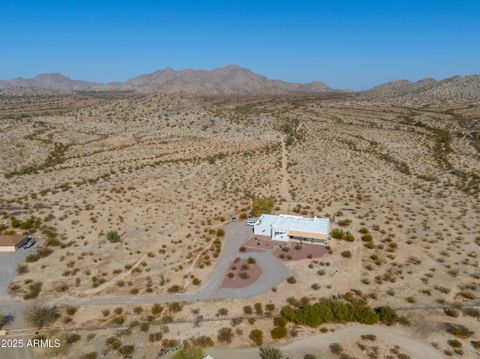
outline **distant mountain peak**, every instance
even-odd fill
[[[196,94],[220,95],[229,94],[277,94],[300,93],[317,93],[331,90],[327,85],[319,81],[312,82],[307,84],[291,83],[278,80],[272,80],[236,64],[231,64],[211,70],[202,70],[188,69],[178,70],[168,67],[135,77],[122,83],[101,84],[84,81],[74,80],[60,73],[55,72],[49,73],[41,73],[30,79],[19,78],[7,81],[0,81],[0,89],[11,88],[39,88],[65,91],[114,89],[129,90],[134,90],[142,92],[182,92]]]

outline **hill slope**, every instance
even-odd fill
[[[384,101],[394,100],[403,101],[423,102],[440,101],[480,101],[480,75],[472,75],[470,76],[456,76],[439,81],[429,78],[414,82],[404,80],[389,82],[375,87],[367,91],[361,95],[362,98],[371,100]]]

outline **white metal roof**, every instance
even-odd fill
[[[272,215],[262,214],[255,224],[255,233],[260,234],[265,233],[265,235],[270,235],[271,227],[278,231],[284,231],[286,232],[290,230],[313,233],[328,234],[330,222],[328,218],[308,218],[300,216],[284,215]]]

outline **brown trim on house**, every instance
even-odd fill
[[[328,238],[327,237],[325,234],[309,232],[305,232],[296,230],[290,230],[289,229],[288,234],[290,237],[298,237],[307,238],[323,240]]]

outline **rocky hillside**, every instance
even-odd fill
[[[0,81],[0,89],[28,88],[35,89],[65,90],[88,90],[93,89],[99,86],[99,84],[85,81],[73,80],[70,78],[59,73],[42,73],[31,79],[25,79],[21,77],[6,81]]]
[[[480,75],[472,75],[470,76],[456,76],[439,81],[429,78],[414,82],[403,80],[390,82],[374,87],[359,96],[364,99],[379,101],[405,101],[414,102],[451,101],[466,101],[464,102],[480,101]]]

